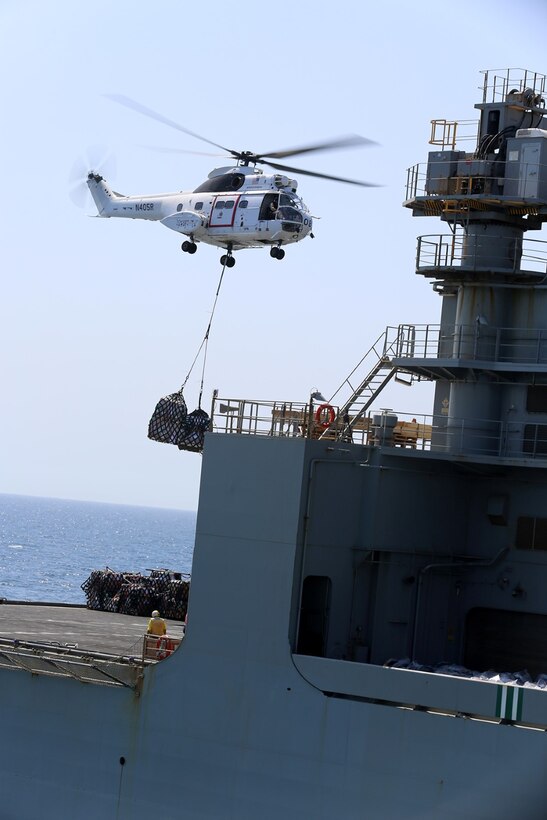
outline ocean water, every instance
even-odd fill
[[[0,494],[0,599],[75,603],[84,604],[86,600],[81,586],[93,569],[103,569],[107,566],[114,570],[147,573],[151,569],[164,568],[187,573],[191,571],[196,519],[195,512]]]

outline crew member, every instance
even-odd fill
[[[160,617],[160,613],[156,610],[154,610],[150,619],[148,623],[147,630],[147,634],[156,636],[160,637],[166,634],[167,630],[166,622]]]

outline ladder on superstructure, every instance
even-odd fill
[[[376,340],[333,395],[328,403],[332,404],[335,398],[345,386],[349,386],[351,394],[339,409],[338,417],[332,425],[324,431],[320,437],[331,438],[334,431],[338,439],[347,440],[351,438],[352,431],[364,416],[371,405],[386,386],[397,373],[399,369],[391,362],[391,356],[398,350],[401,339],[401,328],[399,328],[393,340],[389,340],[389,331],[394,328],[387,328]],[[365,367],[368,373],[355,388],[350,380]]]

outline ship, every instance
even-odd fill
[[[428,160],[408,169],[404,205],[414,216],[440,218],[444,233],[419,236],[414,270],[440,295],[440,320],[432,325],[401,324],[385,329],[331,399],[305,395],[302,402],[260,401],[214,395],[204,449],[186,634],[161,657],[40,644],[23,632],[0,641],[0,774],[2,817],[18,820],[60,818],[134,820],[334,820],[441,820],[544,820],[547,808],[547,244],[533,237],[547,219],[547,123],[544,75],[522,69],[484,71],[476,123],[433,120]],[[384,389],[398,380],[433,386],[433,412],[421,416],[380,406]]]

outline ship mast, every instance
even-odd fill
[[[412,353],[393,357],[392,364],[414,375],[436,380],[432,450],[475,457],[530,458],[547,456],[547,243],[527,237],[531,232],[540,230],[547,219],[547,116],[545,112],[545,75],[518,69],[484,72],[483,99],[475,106],[480,113],[475,149],[471,152],[458,149],[462,135],[461,123],[433,120],[431,142],[442,149],[430,151],[425,172],[420,164],[409,170],[405,205],[416,216],[438,216],[451,229],[447,235],[418,237],[416,272],[433,279],[433,287],[442,297],[441,325],[413,329]]]

